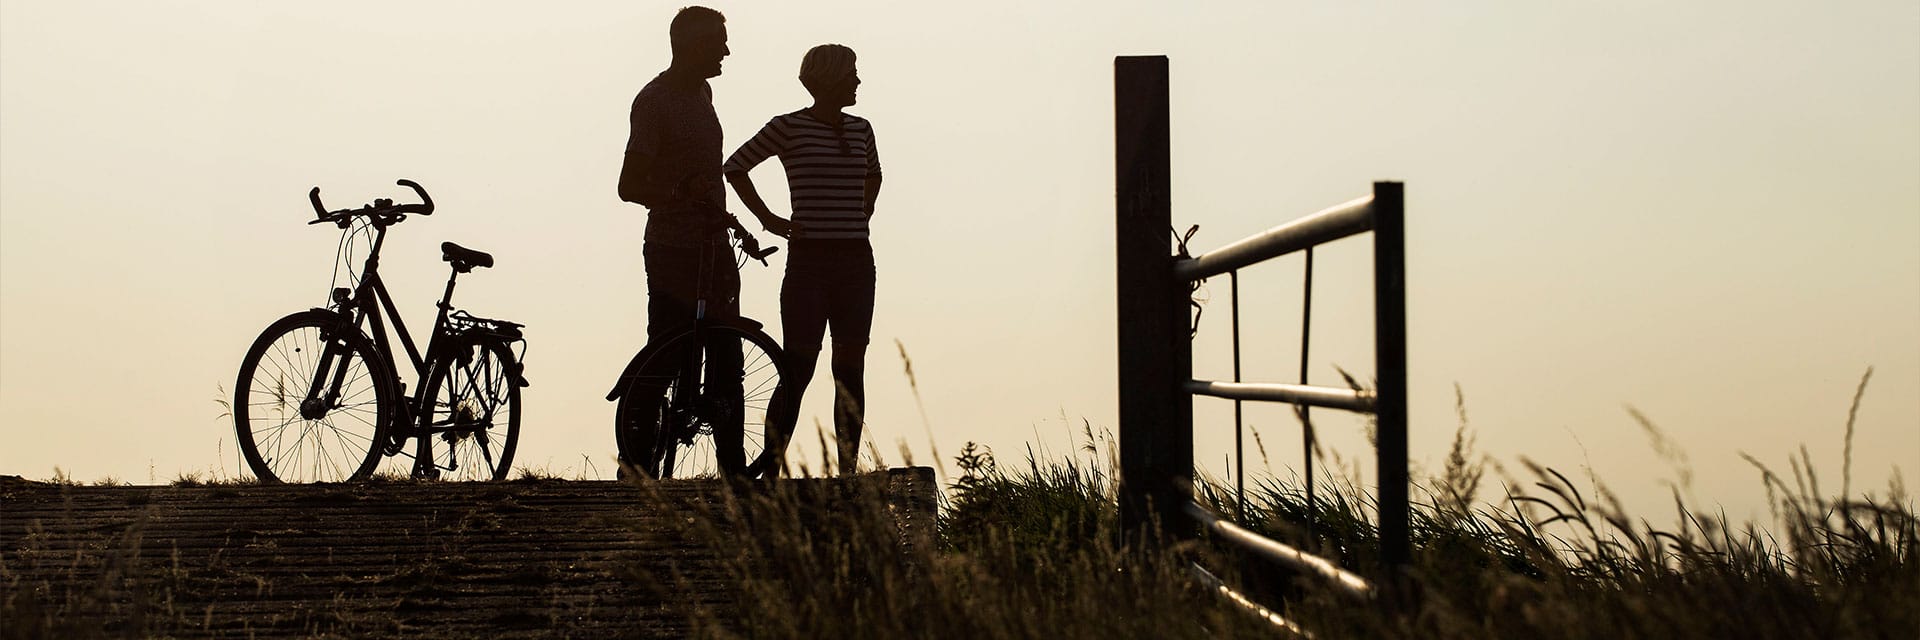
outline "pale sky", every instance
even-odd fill
[[[863,102],[849,110],[873,121],[888,175],[873,227],[880,285],[869,366],[870,438],[897,465],[902,442],[922,465],[978,440],[1014,463],[1032,446],[1066,456],[1083,421],[1106,432],[1116,425],[1113,234],[1112,57],[1159,53],[1171,56],[1175,225],[1200,224],[1197,248],[1211,248],[1365,193],[1374,179],[1407,182],[1412,454],[1417,464],[1437,470],[1455,427],[1454,384],[1463,389],[1480,448],[1515,470],[1520,456],[1603,482],[1658,521],[1681,474],[1659,454],[1625,407],[1637,407],[1686,453],[1694,502],[1751,514],[1765,495],[1742,451],[1780,468],[1804,445],[1831,492],[1838,489],[1846,412],[1862,372],[1875,367],[1855,425],[1854,485],[1883,488],[1897,465],[1911,487],[1920,462],[1920,6],[1912,2],[1212,2],[978,2],[941,5],[890,2],[712,3],[728,15],[733,54],[713,86],[729,152],[770,117],[808,104],[794,74],[807,47],[837,41],[859,52]],[[608,477],[614,457],[607,387],[644,339],[643,209],[617,201],[614,190],[632,95],[668,62],[667,21],[683,2],[425,3],[0,1],[0,474],[166,482],[186,471],[240,473],[229,420],[216,419],[245,349],[272,319],[324,302],[338,234],[309,225],[305,191],[316,184],[337,207],[403,194],[394,179],[414,178],[434,193],[441,212],[394,228],[382,269],[411,328],[425,330],[446,272],[436,246],[445,239],[495,253],[498,266],[463,279],[456,306],[526,323],[531,347],[519,465]],[[1319,252],[1310,368],[1314,383],[1339,384],[1337,368],[1372,375],[1369,243],[1357,238]],[[1292,257],[1243,273],[1246,378],[1291,382],[1298,372],[1300,261]],[[1249,466],[1291,478],[1300,463],[1299,430],[1285,408],[1249,409],[1270,459]],[[1226,282],[1214,281],[1196,350],[1197,376],[1229,377]],[[1196,399],[1198,463],[1225,476],[1232,440],[1230,403]],[[779,257],[744,269],[744,312],[778,329]],[[1325,446],[1373,476],[1359,421],[1320,411]],[[903,375],[896,340],[912,354],[925,420]],[[756,180],[784,214],[780,170],[763,168]],[[816,440],[803,422],[798,453],[818,461]],[[824,394],[804,409],[830,425]]]

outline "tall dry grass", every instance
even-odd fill
[[[1065,457],[1028,453],[1019,464],[1004,466],[990,451],[970,445],[961,451],[934,532],[907,528],[882,474],[839,483],[788,481],[741,488],[718,501],[663,506],[686,514],[687,541],[715,552],[738,596],[727,604],[687,603],[697,636],[712,638],[1203,638],[1271,636],[1277,628],[1196,583],[1190,568],[1196,562],[1255,593],[1318,638],[1912,638],[1920,636],[1920,527],[1912,497],[1896,478],[1880,490],[1855,490],[1850,462],[1843,462],[1840,492],[1829,493],[1804,448],[1780,471],[1750,456],[1771,507],[1769,523],[1734,523],[1721,514],[1688,506],[1676,491],[1672,513],[1659,518],[1631,514],[1596,480],[1583,487],[1552,468],[1524,460],[1490,503],[1474,500],[1489,475],[1489,460],[1475,452],[1462,401],[1461,424],[1441,472],[1420,482],[1412,517],[1413,558],[1406,577],[1411,604],[1399,607],[1358,605],[1195,539],[1157,547],[1127,543],[1118,526],[1111,441],[1085,430],[1083,448]],[[118,620],[108,634],[192,627],[161,606],[180,576],[137,562],[139,528],[93,556],[100,577],[88,584],[30,585],[0,564],[1,610],[11,636],[99,635],[103,629],[76,627],[72,620]],[[1228,484],[1201,479],[1194,496],[1253,531],[1332,557],[1362,574],[1380,575],[1374,497],[1356,482],[1331,474],[1311,500],[1297,484],[1256,478],[1243,515]],[[632,588],[670,590],[685,576],[657,567],[632,567]],[[1640,421],[1657,443],[1665,441],[1651,421]],[[106,596],[111,590],[148,595],[129,599]]]
[[[1031,458],[1021,471],[1002,473],[991,455],[971,445],[958,458],[962,473],[933,533],[905,536],[885,494],[882,473],[830,485],[788,481],[743,490],[733,499],[697,513],[697,537],[722,554],[741,593],[736,606],[699,611],[698,633],[709,638],[1196,638],[1257,635],[1269,629],[1210,594],[1193,588],[1184,558],[1206,553],[1196,545],[1150,548],[1119,543],[1110,475],[1075,462],[1046,462]]]
[[[1440,474],[1418,482],[1412,520],[1413,557],[1406,576],[1411,605],[1360,605],[1197,540],[1155,547],[1124,544],[1117,518],[1113,467],[1088,428],[1085,454],[1043,459],[1029,451],[1023,463],[1004,469],[991,453],[970,444],[956,459],[960,472],[939,515],[938,545],[903,546],[884,499],[871,489],[842,495],[826,510],[779,488],[754,491],[702,515],[708,543],[725,554],[742,594],[737,608],[703,613],[702,635],[717,638],[1015,638],[1260,637],[1278,630],[1199,585],[1188,567],[1196,562],[1266,598],[1281,614],[1319,638],[1920,638],[1920,527],[1912,498],[1896,479],[1879,491],[1853,491],[1851,468],[1843,471],[1843,493],[1825,493],[1804,447],[1781,475],[1751,456],[1772,507],[1769,523],[1734,523],[1721,514],[1688,506],[1676,490],[1668,525],[1628,512],[1598,479],[1584,488],[1552,468],[1522,459],[1520,477],[1503,477],[1497,500],[1474,502],[1491,461],[1475,452],[1462,401],[1460,428]],[[1257,532],[1329,556],[1366,575],[1380,575],[1374,496],[1350,480],[1330,475],[1311,501],[1298,486],[1271,478],[1255,480],[1242,516],[1230,485],[1202,479],[1195,498]]]

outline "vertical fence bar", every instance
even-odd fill
[[[1188,495],[1193,463],[1191,397],[1181,386],[1192,377],[1187,288],[1172,273],[1170,190],[1170,141],[1168,59],[1163,56],[1122,56],[1115,59],[1116,248],[1118,342],[1121,521],[1126,530],[1137,532],[1156,523],[1171,528],[1186,520],[1179,507]]]
[[[1236,471],[1236,511],[1241,523],[1247,522],[1245,512],[1246,503],[1244,485],[1245,473],[1243,435],[1243,400],[1234,399],[1235,455],[1234,467]],[[1237,270],[1230,271],[1231,322],[1233,358],[1233,381],[1237,383],[1242,382],[1240,332]]]
[[[1309,413],[1310,407],[1306,405],[1295,405],[1302,427],[1306,496],[1306,534],[1309,541],[1318,540],[1315,536],[1315,525],[1317,513],[1313,457],[1315,442],[1315,436]],[[1304,252],[1305,265],[1299,378],[1299,384],[1308,385],[1313,271],[1313,247],[1308,247]]]
[[[1409,506],[1405,285],[1403,184],[1398,182],[1375,182],[1374,187],[1374,262],[1378,388],[1375,412],[1378,420],[1378,465],[1379,519],[1383,561],[1397,574],[1409,561]]]

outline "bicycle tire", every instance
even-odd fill
[[[261,481],[298,483],[359,481],[371,475],[381,457],[381,447],[401,399],[392,368],[365,335],[333,313],[317,309],[289,315],[270,325],[252,344],[242,362],[231,408],[239,448],[252,473]],[[341,392],[333,402],[317,402],[310,408],[304,399],[323,363],[330,374],[344,366]]]
[[[474,341],[452,348],[436,359],[422,397],[426,399],[422,418],[426,425],[439,426],[469,423],[475,430],[462,429],[437,433],[425,433],[422,437],[436,438],[432,463],[438,470],[442,481],[506,480],[517,448],[521,418],[521,392],[512,352],[502,342]],[[497,438],[500,446],[491,446]]]
[[[756,478],[779,470],[792,429],[773,426],[767,416],[789,375],[784,353],[773,339],[763,332],[717,323],[701,330],[689,329],[674,333],[642,350],[641,364],[621,394],[616,411],[616,440],[623,463],[654,479],[716,475],[721,471],[713,436],[712,412],[729,410],[723,399],[708,398],[696,390],[689,396],[683,382],[691,369],[697,375],[706,368],[707,353],[713,348],[737,343],[741,347],[742,391],[738,406],[743,427],[743,475]],[[687,357],[687,348],[703,330],[710,349],[700,350],[700,357]],[[691,412],[685,410],[703,402],[707,405]],[[663,430],[669,433],[664,443],[660,436]]]

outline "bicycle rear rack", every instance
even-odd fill
[[[527,348],[527,343],[521,330],[525,325],[504,320],[475,317],[462,309],[454,312],[448,316],[447,331],[454,336],[478,335],[482,337],[496,339],[509,343],[518,343],[520,348],[510,366],[509,373],[518,387],[529,387],[530,383],[524,376],[524,365]],[[511,344],[507,347],[511,350]]]
[[[525,340],[521,330],[525,325],[504,320],[484,318],[473,316],[463,310],[452,313],[448,318],[448,328],[453,335],[464,335],[470,333],[512,341]]]

